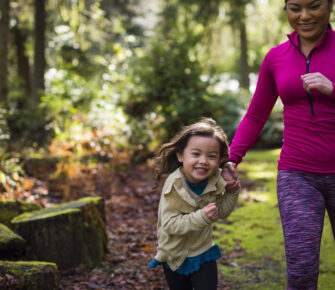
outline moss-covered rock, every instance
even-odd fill
[[[53,262],[57,264],[60,269],[72,268],[81,264],[85,264],[90,267],[98,265],[107,251],[107,238],[105,220],[105,209],[104,200],[99,197],[87,197],[74,201],[58,205],[39,211],[30,213],[26,213],[16,217],[12,221],[13,226],[17,233],[21,235],[29,244],[27,254],[27,258]]]
[[[6,226],[2,224],[0,224],[0,258],[13,258],[17,257],[24,252],[24,247],[25,243],[26,243],[24,239],[12,231]]]
[[[4,224],[9,227],[11,226],[11,220],[15,217],[22,214],[22,213],[35,211],[43,209],[41,208],[43,207],[39,204],[34,203],[30,202],[13,200],[14,199],[9,199],[7,200],[0,200],[0,223]]]
[[[59,276],[56,264],[52,263],[43,262],[35,261],[24,262],[0,261],[0,289],[9,289],[14,290],[14,289],[37,290],[46,289],[51,290],[58,289],[59,285]]]

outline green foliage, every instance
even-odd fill
[[[35,147],[33,148],[43,147],[45,144],[50,142],[54,136],[54,131],[49,127],[50,121],[46,115],[45,110],[39,109],[33,111],[30,109],[23,109],[21,110],[13,110],[9,113],[7,118],[8,126],[10,132],[10,136],[8,149],[18,152],[19,151],[26,147]]]
[[[134,72],[134,81],[138,84],[127,98],[129,99],[122,100],[125,108],[125,112],[131,116],[137,118],[136,125],[140,120],[149,122],[155,132],[155,137],[163,141],[170,139],[183,126],[194,122],[203,116],[211,116],[216,118],[219,123],[223,126],[231,137],[239,117],[239,105],[236,98],[232,93],[224,95],[220,95],[208,92],[209,81],[203,81],[202,75],[203,71],[201,64],[197,59],[193,59],[189,55],[189,50],[185,44],[180,44],[173,42],[170,44],[159,41],[154,43],[150,52],[137,62]],[[138,136],[134,136],[136,140]]]
[[[174,135],[181,126],[197,121],[201,116],[210,116],[216,119],[231,139],[247,103],[244,92],[227,89],[215,90],[216,82],[223,72],[228,72],[231,78],[237,79],[240,69],[238,62],[240,52],[236,30],[238,25],[231,26],[245,16],[250,44],[248,53],[250,70],[257,73],[263,57],[270,47],[282,40],[287,28],[286,20],[283,22],[282,3],[274,0],[263,1],[187,0],[169,0],[161,1],[127,0],[61,1],[49,0],[47,4],[47,44],[46,51],[47,65],[45,91],[42,95],[38,109],[29,105],[29,94],[24,92],[23,81],[17,78],[18,70],[17,54],[12,42],[9,53],[10,73],[10,105],[7,124],[1,129],[0,136],[10,136],[11,149],[27,146],[38,147],[49,143],[54,136],[62,140],[73,141],[74,131],[79,130],[82,134],[96,130],[103,130],[103,126],[117,128],[108,142],[121,140],[122,146],[133,149],[140,148],[151,150]],[[25,54],[31,64],[33,57],[33,1],[13,0],[11,4],[12,9],[11,24],[21,29],[27,37],[24,46]],[[153,12],[148,12],[142,3],[160,10],[157,25],[151,24]],[[269,141],[273,130],[279,128],[277,120],[275,126],[268,122],[263,133]],[[129,142],[125,141],[125,137],[129,137]],[[143,16],[141,22],[138,16]]]
[[[23,172],[22,165],[21,167],[20,159],[16,156],[6,152],[3,147],[0,151],[0,192],[3,193],[8,192],[6,193],[11,193],[12,191],[16,189],[20,186],[20,182],[19,177]]]
[[[131,66],[131,76],[133,87],[129,89],[129,94],[120,100],[120,104],[124,107],[125,112],[131,117],[129,122],[134,131],[131,142],[150,147],[151,140],[156,139],[155,144],[168,141],[181,127],[197,121],[204,116],[214,117],[225,129],[229,137],[231,137],[239,119],[239,104],[235,94],[228,92],[221,94],[211,92],[210,88],[216,82],[201,58],[201,42],[207,30],[203,23],[197,17],[200,10],[204,9],[202,2],[190,1],[182,1],[182,5],[178,6],[176,1],[169,1],[162,14],[163,19],[158,27],[156,38],[152,41],[150,46],[141,56],[137,56]],[[208,19],[202,21],[207,23]]]

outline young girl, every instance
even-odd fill
[[[212,240],[212,224],[220,218],[226,218],[232,211],[237,201],[239,190],[230,190],[222,177],[220,166],[228,158],[228,144],[226,136],[222,129],[211,119],[204,119],[199,122],[184,128],[170,143],[164,144],[158,152],[157,160],[157,174],[156,178],[158,182],[166,178],[162,191],[159,207],[157,231],[158,241],[157,254],[149,265],[150,269],[162,263],[167,282],[170,289],[178,289],[182,290],[193,289],[217,289],[218,274],[216,260],[221,256],[219,248]]]

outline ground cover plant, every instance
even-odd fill
[[[60,289],[105,289],[168,289],[161,268],[149,269],[148,264],[155,254],[157,212],[160,193],[159,190],[152,190],[153,178],[151,161],[137,165],[123,153],[118,157],[115,151],[113,160],[101,162],[71,162],[61,159],[53,168],[46,160],[38,162],[38,167],[30,166],[30,175],[21,180],[23,185],[15,191],[15,199],[32,200],[47,207],[59,203],[64,199],[69,200],[86,196],[102,196],[105,200],[109,251],[100,266],[93,268],[80,267],[60,272]],[[242,190],[237,207],[228,219],[220,220],[214,224],[214,236],[221,249],[222,255],[218,262],[219,268],[219,290],[248,289],[280,290],[285,289],[285,255],[275,189],[276,166],[279,150],[249,151],[244,161],[239,167]],[[334,244],[329,223],[326,218],[322,244],[319,283],[319,290],[335,289],[335,262]],[[57,183],[63,185],[52,189],[44,176],[52,176],[52,168],[61,171],[57,176]]]
[[[225,224],[217,223],[215,232],[218,242],[228,257],[232,255],[227,261],[223,261],[220,269],[225,282],[234,281],[238,283],[230,289],[286,289],[286,270],[284,245],[277,201],[276,188],[277,161],[280,150],[270,150],[250,151],[239,166],[240,178],[243,186],[239,205]],[[335,283],[335,265],[334,242],[328,218],[326,216],[322,242],[319,281],[319,289],[334,289]]]

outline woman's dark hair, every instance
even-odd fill
[[[185,127],[168,143],[163,144],[159,150],[156,156],[155,163],[155,167],[156,175],[155,177],[157,182],[156,186],[171,173],[183,164],[178,161],[177,154],[178,153],[182,154],[184,150],[188,143],[189,139],[193,136],[203,136],[214,137],[218,142],[220,146],[220,160],[223,161],[227,160],[228,156],[228,147],[229,149],[228,141],[226,135],[222,129],[213,119],[209,118],[202,118],[199,122]]]
[[[287,4],[287,0],[285,0],[285,3],[284,10],[286,10]],[[329,4],[333,2],[335,0],[328,0]]]

